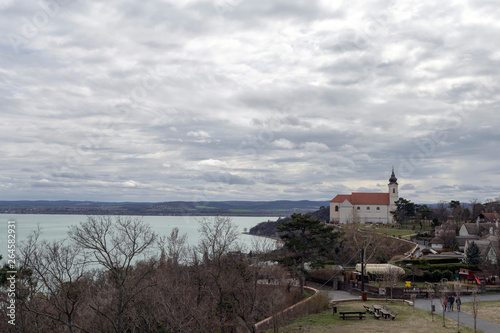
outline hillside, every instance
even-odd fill
[[[283,222],[290,221],[292,217],[288,216],[284,218],[280,218],[275,221],[262,222],[257,225],[253,227],[249,230],[249,234],[263,236],[267,236],[272,237],[276,236],[277,232],[277,227],[283,223]],[[318,210],[310,212],[305,212],[311,216],[311,217],[319,219],[322,221],[329,221],[329,215],[330,211],[329,206],[321,206]]]
[[[295,213],[303,213],[316,210],[323,206],[329,205],[327,201],[310,201],[306,200],[296,201],[281,200],[279,201],[218,201],[198,202],[180,201],[160,202],[156,203],[124,202],[62,201],[0,201],[0,212],[11,214],[73,214],[88,215],[101,214],[124,215],[194,215],[198,216],[207,215],[248,216],[285,216]]]

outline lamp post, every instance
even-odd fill
[[[361,291],[363,292],[365,291],[364,286],[364,248],[361,248]]]

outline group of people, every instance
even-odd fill
[[[454,309],[454,304],[455,302],[457,306],[457,310],[460,311],[461,301],[460,297],[458,295],[456,299],[454,299],[456,298],[452,295],[448,296],[445,296],[444,299],[444,310],[447,311],[453,311]]]

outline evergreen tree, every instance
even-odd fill
[[[396,202],[394,202],[396,206],[395,210],[390,212],[393,216],[396,222],[400,224],[402,227],[404,223],[406,223],[411,217],[412,219],[415,215],[415,211],[416,207],[414,203],[409,200],[403,198],[399,198]]]
[[[278,227],[278,231],[282,233],[280,237],[284,241],[284,245],[290,252],[289,256],[279,259],[280,262],[287,265],[293,269],[298,276],[301,288],[303,288],[305,276],[305,264],[309,263],[312,268],[324,267],[324,261],[331,258],[339,232],[333,232],[333,227],[325,225],[318,219],[313,218],[309,215],[296,213],[291,215],[291,220],[284,223]]]
[[[466,253],[466,260],[468,264],[473,265],[477,265],[481,263],[481,255],[480,250],[477,244],[473,241],[472,241],[470,245],[468,247]]]

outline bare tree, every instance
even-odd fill
[[[363,260],[364,265],[363,270],[366,271],[366,264],[377,262],[376,257],[384,252],[383,247],[388,243],[384,241],[384,235],[374,232],[366,231],[362,231],[359,229],[359,225],[354,224],[351,224],[343,226],[343,232],[344,234],[342,238],[344,243],[342,247],[344,254],[348,254],[351,258],[356,258],[356,254],[359,253],[360,249],[364,248],[363,254],[364,256]]]
[[[477,288],[474,288],[472,292],[472,305],[471,303],[472,309],[472,314],[474,318],[474,331],[475,333],[477,329],[476,327],[478,311],[479,310],[480,296]]]
[[[101,266],[108,272],[114,292],[115,313],[110,314],[100,307],[100,302],[91,306],[95,311],[108,320],[116,333],[123,333],[124,329],[124,317],[125,311],[133,299],[152,284],[143,285],[144,277],[152,272],[153,266],[143,267],[140,272],[134,270],[134,265],[140,257],[149,254],[150,247],[154,245],[157,236],[142,219],[118,216],[114,217],[108,216],[89,216],[86,221],[70,228],[69,235],[72,240],[85,251],[93,263]]]
[[[229,304],[225,302],[229,296],[228,285],[230,281],[226,279],[228,271],[226,270],[231,264],[228,254],[231,251],[236,249],[236,241],[239,234],[236,226],[229,217],[224,217],[218,216],[212,219],[206,218],[199,221],[199,232],[200,236],[198,248],[198,252],[203,256],[205,265],[209,266],[207,273],[215,287],[215,289],[212,295],[216,303],[218,322],[218,329],[222,333],[226,332],[230,316],[231,316]]]
[[[391,288],[391,301],[393,298],[393,290],[395,286],[397,286],[398,283],[401,279],[402,275],[399,267],[388,265],[387,268],[387,272],[386,277],[389,284]]]
[[[472,210],[471,214],[473,218],[475,218],[484,210],[484,206],[483,204],[479,202],[477,198],[475,198],[469,201],[471,205]]]
[[[87,262],[86,257],[79,247],[70,244],[66,245],[63,241],[55,241],[51,243],[43,242],[37,246],[27,260],[28,267],[33,270],[33,277],[38,283],[40,292],[45,297],[37,297],[37,299],[27,303],[27,309],[35,313],[46,317],[55,322],[67,327],[68,332],[75,332],[75,330],[87,332],[84,328],[84,319],[79,315],[82,307],[85,303],[86,291],[89,281],[85,269]]]
[[[453,226],[449,225],[451,226],[447,228],[442,228],[442,229],[438,237],[443,243],[443,247],[452,249],[456,242],[456,229],[455,229],[453,224]],[[444,223],[442,226],[445,225]]]
[[[252,256],[256,256],[262,259],[268,259],[272,258],[271,252],[282,246],[273,239],[270,239],[266,237],[253,237],[251,240],[251,244],[250,249]]]
[[[456,297],[455,302],[457,305],[458,314],[457,315],[457,332],[460,332],[460,311],[461,301],[460,297],[462,292],[461,284],[459,283],[454,285],[454,293]]]
[[[433,213],[434,217],[438,220],[440,225],[441,224],[447,222],[450,214],[448,207],[450,205],[446,202],[442,201],[436,205],[433,209]]]
[[[376,232],[364,231],[359,230],[359,225],[348,225],[345,229],[345,238],[352,240],[352,250],[356,252],[363,248],[365,249],[364,254],[364,264],[374,261],[373,260],[378,253],[378,251],[384,244],[384,235]]]
[[[187,234],[179,235],[179,228],[173,228],[169,236],[167,236],[166,241],[164,245],[165,248],[162,249],[162,255],[167,257],[167,260],[171,261],[175,265],[179,264],[180,261],[185,259],[188,250],[187,247]],[[161,241],[164,241],[163,236]]]
[[[30,310],[31,302],[37,300],[41,289],[41,285],[37,283],[36,279],[33,275],[33,271],[29,266],[29,260],[37,250],[39,244],[38,240],[41,234],[41,228],[38,224],[37,230],[31,232],[25,241],[21,242],[19,247],[20,253],[19,259],[15,262],[17,271],[16,278],[16,287],[15,294],[16,302],[19,306],[19,311],[16,315],[16,323],[15,327],[8,325],[12,332],[30,332],[33,325],[37,325],[40,330],[48,329],[48,322],[46,317],[40,316]],[[0,296],[6,295],[2,292]]]
[[[199,230],[200,237],[198,249],[201,254],[208,256],[208,260],[218,260],[229,252],[237,249],[236,241],[239,235],[239,233],[236,226],[229,217],[218,216],[211,219],[209,218],[204,218],[199,221]]]
[[[438,296],[440,300],[442,306],[443,312],[442,310],[443,322],[443,327],[445,327],[445,321],[446,315],[445,317],[446,308],[445,301],[445,297],[447,298],[450,291],[448,287],[448,283],[442,280],[439,285],[438,288]]]

